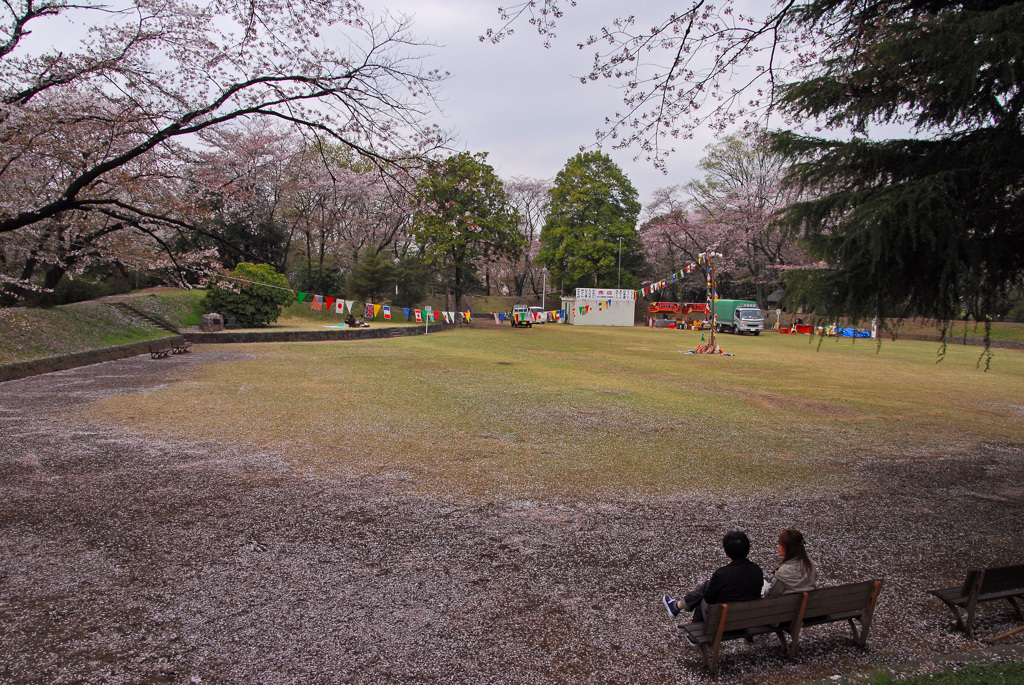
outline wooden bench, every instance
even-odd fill
[[[177,341],[172,344],[172,350],[174,354],[180,354],[189,352],[189,348],[192,346],[192,342],[181,340],[183,341]]]
[[[964,583],[958,587],[931,590],[927,592],[937,597],[950,609],[956,619],[957,627],[970,636],[977,604],[985,602],[1006,599],[1013,608],[1018,618],[1024,620],[1020,607],[1015,598],[1024,597],[1024,565],[1016,565],[972,570],[967,573]],[[962,619],[961,608],[966,612],[966,622]]]
[[[149,344],[149,351],[151,355],[151,358],[155,359],[167,357],[172,351],[173,347],[170,341],[164,340],[160,340]]]
[[[805,627],[843,621],[849,621],[857,646],[865,646],[882,581],[874,580],[750,601],[711,605],[704,623],[692,623],[680,626],[699,647],[705,665],[712,674],[716,671],[722,642],[742,638],[752,638],[758,634],[775,633],[789,656],[795,656],[801,631]]]

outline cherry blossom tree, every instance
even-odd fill
[[[778,89],[795,74],[815,63],[830,39],[825,29],[807,30],[793,20],[801,4],[793,0],[757,4],[748,12],[738,11],[734,3],[687,0],[675,11],[648,24],[640,24],[635,15],[612,17],[607,24],[589,35],[575,38],[581,50],[594,50],[590,72],[580,77],[581,82],[613,81],[622,91],[622,109],[608,115],[603,128],[597,132],[597,145],[608,143],[618,148],[637,147],[644,157],[662,170],[678,139],[690,139],[695,130],[705,125],[722,132],[737,123],[762,114],[776,102]],[[518,23],[526,22],[543,37],[545,46],[550,46],[564,13],[577,5],[576,0],[524,0],[498,9],[501,25],[480,36],[481,41],[499,42],[513,33]]]
[[[728,137],[708,147],[700,165],[706,176],[683,186],[672,186],[656,190],[645,211],[649,218],[640,229],[649,262],[659,265],[662,273],[673,273],[696,261],[700,253],[710,249],[723,254],[717,261],[718,270],[733,279],[749,281],[753,286],[759,303],[764,305],[765,287],[775,287],[783,270],[806,263],[806,256],[798,247],[795,233],[777,225],[778,213],[794,201],[796,194],[784,181],[788,165],[783,157],[771,151],[765,134],[756,131]]]
[[[277,2],[270,0],[134,0],[116,11],[97,4],[22,0],[0,5],[0,236],[27,231],[37,239],[18,242],[43,246],[66,225],[90,226],[82,236],[133,229],[160,244],[160,230],[194,230],[183,176],[199,137],[250,119],[266,118],[300,130],[309,144],[328,141],[348,149],[386,174],[413,165],[443,140],[438,130],[422,123],[442,74],[424,69],[405,17],[369,16],[359,4],[344,0]],[[90,32],[77,46],[66,44],[60,33],[67,20],[88,23]],[[48,41],[61,46],[39,48]],[[79,252],[87,247],[71,240]]]
[[[523,177],[515,177],[503,182],[509,203],[517,209],[521,219],[520,230],[523,235],[526,247],[516,260],[505,264],[498,263],[512,294],[520,297],[528,288],[535,293],[539,293],[544,284],[541,265],[536,262],[540,246],[540,234],[544,224],[550,203],[550,191],[553,186],[552,181]]]

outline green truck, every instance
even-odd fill
[[[764,316],[756,302],[744,300],[724,300],[720,299],[714,303],[715,311],[715,321],[716,329],[720,332],[728,331],[737,334],[748,332],[758,335],[764,328]]]

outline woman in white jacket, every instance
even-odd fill
[[[771,597],[793,592],[802,592],[815,589],[817,580],[817,573],[806,552],[803,535],[796,529],[787,529],[780,534],[778,542],[778,553],[781,559],[781,563],[769,581],[769,584],[763,596]]]

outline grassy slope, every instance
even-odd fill
[[[88,302],[42,309],[0,308],[0,363],[9,363],[157,338],[169,335],[164,331],[140,322],[109,305],[97,302]]]
[[[956,347],[937,365],[935,344],[905,341],[884,344],[879,355],[870,341],[828,340],[818,351],[802,336],[723,337],[734,358],[682,355],[699,341],[700,333],[647,329],[586,328],[548,325],[526,330],[486,326],[424,338],[375,341],[247,346],[245,361],[206,365],[181,382],[149,395],[113,398],[94,407],[92,415],[157,433],[169,431],[199,439],[233,439],[285,454],[304,467],[383,476],[442,493],[484,495],[498,490],[533,495],[597,496],[615,491],[667,495],[682,489],[727,494],[833,488],[855,484],[855,466],[865,459],[968,453],[984,442],[1024,444],[1024,410],[1019,391],[1024,385],[1024,354],[998,350],[992,372],[976,371],[977,348]]]
[[[128,302],[131,306],[156,318],[165,320],[178,329],[199,325],[203,311],[201,301],[205,295],[205,291],[193,290],[179,290],[152,294],[134,298]]]

